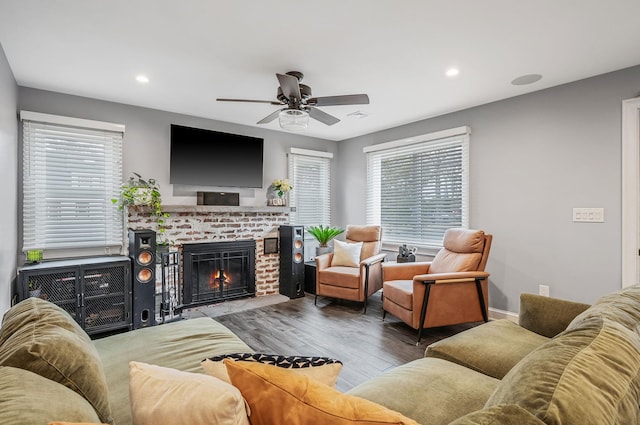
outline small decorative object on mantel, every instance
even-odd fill
[[[399,253],[397,257],[397,263],[415,262],[416,258],[415,259],[415,254],[417,251],[417,247],[414,247],[410,249],[407,248],[406,244],[401,245],[403,246],[399,246]]]
[[[287,206],[288,200],[288,192],[294,188],[287,179],[275,179],[269,187],[267,191],[267,206]]]

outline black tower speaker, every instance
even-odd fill
[[[142,230],[129,230],[129,255],[132,260],[132,295],[133,329],[141,328],[155,325],[155,281],[156,233],[152,230],[144,229]]]
[[[280,270],[279,293],[291,298],[304,297],[304,226],[286,226],[284,225],[280,227]]]

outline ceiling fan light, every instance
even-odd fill
[[[304,130],[308,127],[309,119],[309,113],[305,111],[296,109],[283,109],[279,114],[279,121],[281,128],[290,131],[300,131]]]

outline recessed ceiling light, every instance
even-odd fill
[[[542,75],[538,74],[528,74],[516,78],[510,82],[513,85],[526,85],[534,83],[542,79]]]
[[[145,75],[141,74],[136,76],[136,81],[138,81],[140,83],[147,83],[149,82],[149,78]]]
[[[445,73],[446,76],[450,78],[455,77],[460,73],[459,69],[455,67],[450,67],[452,68],[447,69]]]

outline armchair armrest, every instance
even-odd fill
[[[480,271],[470,271],[466,272],[459,272],[441,273],[417,275],[413,277],[414,281],[435,283],[436,284],[441,284],[463,282],[472,282],[478,279],[482,280],[487,278],[490,274],[488,272]]]
[[[417,275],[428,273],[431,262],[413,262],[409,263],[382,263],[384,281],[399,280],[412,280]]]
[[[384,253],[379,253],[381,254],[374,255],[365,259],[364,259],[360,262],[360,266],[370,266],[376,263],[382,262],[386,259],[386,254]]]
[[[326,254],[320,255],[315,257],[316,266],[317,270],[324,269],[330,267],[333,256],[332,252]]]
[[[551,338],[563,331],[575,317],[590,307],[590,305],[581,303],[536,295],[523,293],[520,297],[519,325],[524,328],[541,335]]]

